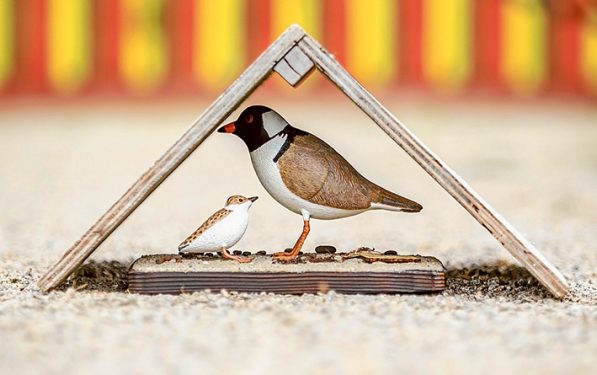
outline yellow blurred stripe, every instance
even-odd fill
[[[586,85],[592,93],[597,93],[597,24],[590,21],[586,21],[581,29],[580,56],[581,72]]]
[[[271,0],[272,21],[271,38],[273,40],[289,26],[294,23],[298,24],[308,33],[316,39],[320,37],[321,33],[321,11],[323,4],[316,0]]]
[[[47,61],[48,67],[48,77],[51,84],[56,91],[66,93],[73,92],[82,85],[89,76],[91,60],[90,53],[91,49],[90,42],[91,29],[90,16],[90,0],[48,0],[48,30],[47,39],[48,57]]]
[[[0,87],[2,87],[4,83],[6,83],[12,72],[13,67],[14,45],[13,39],[14,33],[14,25],[13,21],[14,17],[14,9],[13,0],[0,0]]]
[[[433,84],[443,88],[453,89],[463,86],[471,76],[471,57],[472,7],[471,0],[424,0],[423,12],[423,71],[427,80]]]
[[[194,44],[193,61],[194,73],[200,83],[214,89],[221,88],[230,83],[241,71],[245,64],[245,54],[246,36],[244,24],[245,17],[245,0],[195,0]]]
[[[502,2],[503,33],[502,38],[502,70],[505,80],[510,88],[519,93],[528,94],[537,90],[546,78],[547,66],[546,44],[547,32],[547,17],[543,0],[526,0],[524,1],[506,1]]]
[[[394,0],[349,0],[347,4],[347,64],[352,74],[367,84],[381,84],[386,83],[395,75],[398,68],[398,57],[394,47],[397,36],[397,29],[395,25],[397,18],[397,14],[394,8]]]
[[[318,40],[322,34],[322,28],[321,21],[323,5],[323,1],[311,0],[271,0],[271,28],[270,37],[273,42],[279,35],[293,23],[300,25],[305,31]],[[310,78],[301,84],[301,92],[308,92],[317,81]],[[282,80],[278,80],[281,88],[291,91],[294,90]],[[344,15],[338,15],[339,17]]]
[[[122,0],[122,25],[121,40],[119,48],[119,66],[124,81],[131,89],[140,93],[150,92],[162,83],[167,72],[168,56],[162,21],[163,0]]]

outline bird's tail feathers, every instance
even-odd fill
[[[382,209],[394,211],[409,212],[417,212],[421,211],[423,207],[418,203],[396,194],[382,188],[379,188],[376,198],[373,203],[371,207]]]

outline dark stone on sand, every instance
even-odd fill
[[[242,255],[245,256],[250,256],[251,254],[251,252],[249,251],[246,251],[242,252]]]
[[[288,248],[283,251],[287,253],[288,253],[292,252],[292,248]]]
[[[315,252],[319,254],[333,254],[336,252],[336,248],[334,246],[328,245],[320,245],[315,248]]]
[[[256,254],[257,255],[265,255],[267,254],[266,251],[262,250],[261,251],[257,251]]]
[[[398,255],[397,251],[393,250],[387,250],[389,251],[385,251],[384,254],[385,255]]]
[[[234,250],[233,253],[235,255],[242,255],[242,251],[238,250]]]

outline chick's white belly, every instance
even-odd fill
[[[308,212],[312,218],[325,220],[341,218],[358,214],[366,210],[350,210],[334,208],[320,205],[310,202],[298,196],[288,189],[283,181],[276,163],[272,160],[275,156],[284,142],[286,136],[278,136],[250,153],[253,166],[258,177],[261,183],[271,196],[279,203],[291,211],[301,215],[303,210]]]
[[[242,237],[247,229],[248,221],[248,215],[244,215],[240,213],[233,212],[208,229],[190,244],[181,251],[186,252],[203,252],[220,251],[224,247],[229,248],[235,245]]]

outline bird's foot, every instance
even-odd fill
[[[274,258],[279,261],[290,261],[295,260],[298,256],[298,252],[295,254],[292,253],[294,252],[277,252],[273,254],[273,256]]]
[[[254,260],[253,259],[252,257],[242,256],[234,256],[234,258],[233,259],[240,263],[250,263]]]
[[[234,260],[240,263],[248,263],[252,262],[253,258],[251,257],[243,256],[239,256],[231,254],[224,248],[221,251],[223,258],[227,259]]]
[[[240,263],[249,263],[253,261],[253,259],[252,257],[240,256],[232,255],[228,255],[230,256],[224,256],[224,258],[236,261]]]

